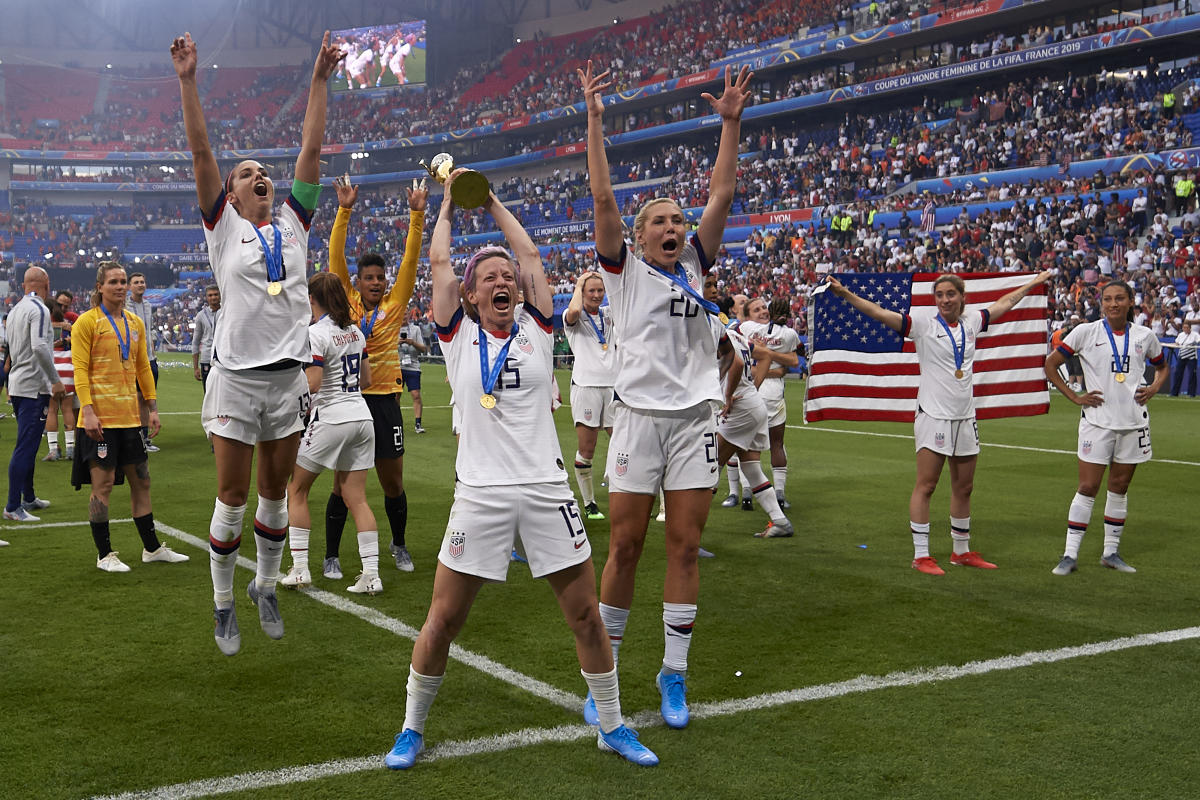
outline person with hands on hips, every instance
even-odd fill
[[[1112,280],[1101,290],[1101,319],[1076,326],[1048,356],[1045,363],[1045,376],[1066,398],[1082,408],[1078,428],[1078,487],[1069,508],[1065,551],[1052,574],[1064,576],[1076,571],[1080,549],[1104,474],[1108,472],[1101,565],[1127,574],[1137,571],[1120,556],[1119,548],[1128,511],[1127,492],[1137,465],[1152,459],[1149,413],[1145,405],[1162,388],[1170,373],[1159,338],[1147,327],[1134,323],[1134,294],[1129,284]],[[1076,392],[1063,379],[1057,369],[1075,354],[1082,360],[1085,392]],[[1147,362],[1156,369],[1149,385],[1141,385]]]

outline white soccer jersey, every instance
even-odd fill
[[[490,410],[479,404],[483,391],[479,344],[481,335],[486,337],[489,369],[494,365],[509,336],[482,332],[478,323],[457,310],[446,327],[436,327],[446,361],[448,379],[455,398],[455,409],[461,411],[460,437],[456,461],[457,480],[469,486],[492,486],[565,481],[566,474],[550,408],[553,348],[552,323],[527,303],[517,314],[518,329],[491,393],[496,402]]]
[[[309,339],[311,351],[311,363],[324,369],[320,388],[312,400],[312,414],[314,419],[329,423],[336,423],[371,419],[370,411],[361,393],[360,374],[365,348],[365,339],[355,324],[345,329],[338,328],[327,315],[309,327]]]
[[[1123,383],[1116,380],[1117,365],[1103,320],[1078,325],[1063,338],[1059,351],[1066,356],[1077,355],[1081,361],[1086,389],[1101,391],[1103,398],[1102,406],[1083,409],[1083,418],[1094,426],[1114,430],[1135,430],[1149,426],[1148,408],[1136,403],[1135,392],[1141,384],[1147,362],[1157,367],[1164,362],[1161,344],[1151,329],[1129,322],[1123,335],[1113,333],[1118,355],[1125,357],[1125,337],[1129,336],[1128,361],[1121,366],[1126,378]]]
[[[290,194],[273,222],[282,235],[284,273],[281,292],[276,295],[269,295],[266,258],[253,224],[243,218],[226,200],[223,190],[210,214],[204,215],[204,230],[211,266],[222,297],[220,323],[216,327],[213,349],[214,360],[233,370],[263,367],[284,360],[306,363],[309,359],[307,331],[311,316],[307,290],[306,259],[311,214]],[[274,232],[269,225],[259,229],[269,248],[275,249]]]
[[[605,286],[612,310],[617,343],[617,375],[615,385],[617,399],[631,407],[646,410],[683,410],[705,401],[724,402],[717,374],[716,343],[705,311],[664,273],[641,260],[623,243],[619,260],[615,262],[599,256]],[[684,269],[688,284],[699,293],[703,276],[710,266],[694,235],[681,252],[678,264]]]
[[[799,346],[799,337],[793,328],[773,322],[763,323],[748,320],[741,323],[736,328],[747,340],[758,341],[773,352],[784,353],[795,353]],[[782,399],[784,392],[784,377],[767,377],[759,387],[759,391],[768,402]]]
[[[574,325],[564,325],[564,330],[574,358],[571,381],[574,385],[592,387],[613,387],[616,378],[617,358],[612,317],[609,307],[601,307],[597,315],[589,315],[585,310],[581,311]],[[602,346],[599,338],[600,334],[604,336],[607,349]]]
[[[973,363],[977,336],[988,329],[989,317],[987,310],[967,310],[954,325],[949,325],[950,335],[940,322],[938,312],[932,308],[918,308],[903,317],[902,335],[914,342],[920,370],[918,396],[918,407],[932,417],[945,420],[969,419],[975,415],[973,392]],[[962,364],[963,378],[956,378],[955,346],[964,351]],[[954,346],[950,342],[949,335],[954,336]]]
[[[752,392],[758,391],[753,382],[752,371],[751,345],[745,336],[737,330],[730,329],[726,330],[722,329],[721,333],[727,336],[734,349],[744,362],[739,381],[734,393],[735,401],[748,395]],[[726,373],[721,373],[721,386],[725,387]]]

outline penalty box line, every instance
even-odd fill
[[[469,651],[456,644],[452,644],[449,655],[454,660],[577,714],[582,707],[583,698],[561,690],[549,684],[514,670],[483,655]],[[414,642],[420,631],[399,620],[336,594],[313,587],[305,587],[297,591],[318,602],[335,609],[352,615],[367,623]],[[156,520],[156,529],[206,552],[210,551],[208,541]],[[256,572],[256,562],[239,555],[236,564],[252,573]]]
[[[888,689],[918,686],[1133,649],[1200,638],[1200,627],[1191,627],[1050,650],[1034,651],[964,664],[895,672],[880,676],[863,675],[843,681],[737,699],[691,705],[692,719],[711,719],[747,712]],[[383,769],[381,754],[375,754],[314,764],[247,773],[170,785],[152,789],[96,797],[91,800],[184,800],[302,783],[343,775]],[[434,761],[507,751],[535,745],[576,741],[595,735],[595,729],[582,723],[545,728],[532,728],[491,736],[435,744],[420,757],[420,761]],[[637,728],[657,727],[663,725],[657,711],[645,711],[628,720]]]

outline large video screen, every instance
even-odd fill
[[[417,20],[335,31],[331,35],[332,43],[347,53],[346,57],[330,81],[332,92],[360,91],[424,85],[426,81],[426,20]]]

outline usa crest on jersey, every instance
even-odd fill
[[[616,474],[623,477],[628,471],[629,459],[627,454],[618,454],[616,461]]]
[[[452,532],[450,537],[448,546],[449,554],[454,558],[460,558],[463,554],[465,550],[465,533],[459,532]]]

